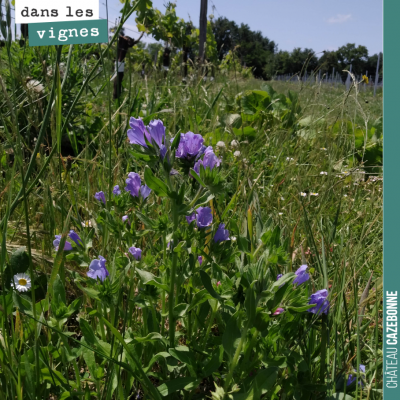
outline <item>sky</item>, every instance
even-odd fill
[[[383,0],[243,0],[208,0],[208,15],[213,14],[217,19],[220,15],[238,23],[246,23],[253,30],[259,30],[267,37],[277,43],[279,50],[291,51],[294,47],[311,48],[316,52],[327,50],[334,50],[348,43],[367,46],[370,55],[383,51]],[[200,0],[175,0],[177,15],[186,20],[191,19],[195,25],[199,27]],[[120,0],[109,0],[109,20],[115,21],[121,8]],[[132,16],[126,24],[126,34],[133,37],[138,37],[135,21]],[[153,5],[161,11],[165,10],[164,4],[167,0],[153,0]],[[105,0],[100,0],[101,9],[100,15],[105,17]],[[154,41],[150,36],[143,40],[148,43]]]
[[[334,50],[348,43],[353,43],[366,46],[370,55],[383,51],[383,0],[208,0],[208,15],[212,14],[217,18],[221,16],[234,21],[238,24],[245,23],[253,30],[259,30],[267,37],[278,45],[278,49],[291,51],[296,47],[313,49],[317,53],[326,50]],[[177,5],[176,9],[178,16],[186,20],[191,19],[195,26],[199,26],[200,0],[174,0]],[[119,0],[108,0],[108,16],[110,27],[114,24],[120,13],[122,6]],[[125,25],[126,34],[136,39],[139,35],[133,14]],[[106,0],[100,0],[100,18],[106,18]],[[153,0],[153,6],[164,12],[164,3],[168,0]],[[153,37],[144,37],[143,42],[154,42]]]

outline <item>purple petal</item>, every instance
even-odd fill
[[[210,226],[212,224],[213,218],[211,210],[211,208],[207,207],[200,207],[196,210],[197,214],[197,224],[198,228],[202,228]]]
[[[140,189],[140,193],[143,199],[146,199],[150,194],[151,193],[151,189],[146,185],[142,185]]]
[[[70,229],[69,238],[75,242],[77,246],[81,246],[82,245],[82,241],[80,237],[77,233]]]
[[[225,229],[225,224],[221,223],[218,228],[216,233],[214,237],[214,242],[216,243],[230,240],[229,235],[229,231]]]
[[[141,255],[142,251],[140,248],[137,248],[133,246],[129,248],[129,252],[133,255],[136,260],[139,261],[141,259]]]
[[[147,139],[150,141],[150,136],[147,131],[142,120],[140,118],[138,119],[131,117],[129,122],[131,129],[127,133],[130,143],[140,145],[147,148],[148,147],[145,142],[144,135],[146,134]]]
[[[148,127],[148,130],[152,139],[155,141],[159,148],[162,146],[165,140],[165,128],[162,121],[160,120],[153,120],[155,121],[151,121]]]
[[[136,173],[132,172],[130,172],[126,181],[127,186],[125,187],[125,191],[130,192],[130,194],[134,197],[139,197],[139,194],[141,186],[141,180],[140,176]]]
[[[190,225],[192,221],[196,220],[196,213],[194,213],[188,216],[186,216],[187,223]]]
[[[105,195],[103,191],[99,191],[101,192],[98,192],[94,195],[95,199],[104,203],[105,204],[106,204],[106,200]]]

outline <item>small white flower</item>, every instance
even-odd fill
[[[283,201],[285,200],[284,197],[279,198]]]
[[[328,175],[328,173],[324,171],[322,171],[321,170],[320,175]]]
[[[347,171],[345,171],[341,173],[345,176],[347,176],[351,174]]]
[[[27,292],[31,287],[31,281],[30,276],[24,273],[20,273],[13,276],[14,283],[13,281],[15,289],[21,292]]]
[[[236,157],[239,157],[241,154],[241,152],[239,151],[235,151],[233,155]]]
[[[327,149],[325,148],[320,148],[320,150],[327,151]]]
[[[219,148],[225,148],[226,146],[224,142],[222,141],[218,141],[220,142],[217,142],[216,146]]]
[[[248,162],[248,160],[247,159],[243,159],[243,163],[247,164]]]
[[[233,241],[236,241],[236,237],[232,236],[234,237],[231,237],[232,242]]]
[[[304,192],[300,192],[300,195],[303,197],[307,197],[307,193]]]
[[[317,196],[320,194],[316,193],[312,192],[311,194],[310,192],[310,196]]]
[[[92,227],[92,223],[89,219],[89,221],[82,221],[81,223],[82,227]]]
[[[283,213],[279,213],[279,216],[283,215]]]
[[[234,140],[232,140],[231,145],[230,143],[231,147],[235,147],[234,148],[239,146],[239,145],[238,141]]]
[[[344,194],[343,197],[348,197],[348,195],[346,194]]]
[[[245,144],[248,144],[249,143],[248,140],[246,140],[241,143]]]
[[[286,161],[292,161],[295,159],[288,157],[287,156]]]

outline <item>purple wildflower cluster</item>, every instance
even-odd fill
[[[213,218],[211,208],[207,207],[200,207],[195,210],[195,213],[185,217],[189,225],[195,220],[197,227],[201,229],[209,226],[213,223]],[[214,237],[214,242],[216,243],[230,240],[229,231],[225,228],[225,224],[221,223],[218,228]],[[201,264],[200,260],[199,261]]]
[[[89,267],[89,271],[87,272],[87,276],[93,279],[95,279],[99,278],[102,283],[109,275],[109,273],[106,267],[106,259],[100,255],[98,259],[93,259]]]
[[[326,289],[322,289],[311,295],[308,304],[317,304],[308,310],[310,312],[319,315],[323,313],[327,314],[329,310],[329,302],[327,299],[328,295],[328,291]],[[296,277],[293,282],[293,284],[298,286],[304,283],[309,280],[310,276],[306,271],[308,267],[306,264],[300,266],[300,268],[295,271]],[[278,273],[277,278],[277,282],[283,275]],[[272,315],[277,315],[280,313],[276,314],[276,312]],[[279,286],[282,287],[283,285]]]
[[[80,237],[74,230],[70,230],[68,237],[70,239],[79,247],[83,246],[82,245],[82,241]],[[55,241],[54,239],[53,244],[54,246],[56,251],[58,251],[61,240],[62,235],[55,235]],[[67,239],[64,246],[64,251],[69,251],[73,249],[71,242]]]
[[[132,172],[130,172],[127,179],[126,180],[126,184],[125,191],[129,192],[133,197],[139,197],[139,193],[143,199],[146,199],[149,195],[151,191],[151,189],[146,185],[142,185],[140,176],[136,173]]]

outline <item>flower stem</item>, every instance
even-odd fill
[[[177,265],[178,257],[178,253],[173,251],[172,256],[172,264],[170,276],[170,282],[169,305],[169,331],[170,347],[174,347],[175,337],[175,328],[174,313],[175,281]],[[173,238],[173,242],[171,243],[171,247],[173,250],[178,241],[177,231],[178,225],[178,216],[177,205],[174,199],[172,203],[173,221],[173,231],[174,233]]]

